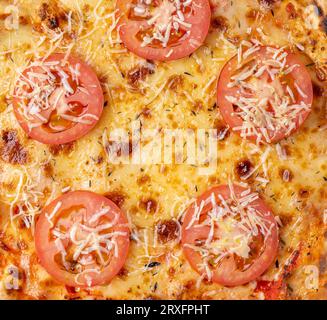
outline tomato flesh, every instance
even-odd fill
[[[90,131],[96,124],[100,118],[103,109],[104,99],[102,89],[99,81],[95,73],[89,66],[79,59],[72,57],[65,58],[65,54],[54,54],[44,61],[39,61],[35,62],[23,72],[16,84],[13,102],[15,115],[19,123],[26,133],[32,138],[42,143],[49,144],[58,144],[67,143],[79,139]]]
[[[52,277],[59,282],[69,286],[88,287],[106,284],[110,282],[123,266],[127,257],[129,245],[129,233],[128,222],[123,212],[110,200],[100,195],[86,191],[74,191],[61,196],[44,208],[36,225],[35,238],[36,251],[42,265]]]
[[[286,280],[297,267],[298,265],[300,255],[302,248],[302,243],[300,243],[297,249],[293,251],[289,258],[286,261],[283,267],[276,280],[269,281],[265,280],[259,280],[256,285],[255,292],[261,292],[264,294],[265,300],[285,300],[287,297],[287,285]]]
[[[275,143],[295,132],[303,123],[310,113],[313,99],[313,92],[311,78],[306,68],[297,55],[286,50],[265,46],[254,45],[245,51],[240,50],[238,55],[229,60],[221,71],[217,88],[217,104],[226,123],[242,137],[261,143]],[[245,55],[244,59],[239,57]],[[248,54],[248,50],[253,50]]]
[[[120,36],[126,47],[135,54],[146,59],[161,61],[167,61],[180,59],[189,55],[202,45],[208,33],[211,15],[210,5],[208,0],[177,1],[173,0],[147,1],[142,1],[118,0],[116,5],[118,10]]]
[[[265,203],[256,194],[245,188],[235,185],[229,186],[223,185],[214,187],[207,191],[201,196],[188,209],[184,217],[182,229],[182,242],[184,254],[194,270],[209,280],[227,286],[235,286],[245,284],[255,279],[265,272],[276,257],[278,245],[278,233],[277,224],[272,213]]]

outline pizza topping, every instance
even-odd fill
[[[230,184],[229,186],[219,186],[206,191],[187,211],[183,222],[182,235],[182,242],[185,255],[193,268],[201,274],[202,278],[228,286],[234,286],[244,284],[257,278],[269,267],[276,255],[278,245],[277,224],[270,210],[260,198],[258,194],[253,192],[249,189]]]
[[[151,198],[142,198],[139,203],[140,208],[141,208],[147,212],[152,214],[157,213],[158,207],[159,209],[157,201]]]
[[[103,96],[100,84],[95,74],[86,64],[79,60],[71,57],[67,59],[63,54],[56,54],[43,61],[35,61],[21,73],[16,85],[14,96],[14,108],[15,114],[20,124],[27,133],[33,138],[43,143],[50,144],[60,144],[73,141],[84,135],[93,128],[98,121],[102,112],[103,104]]]
[[[281,178],[284,182],[288,182],[292,181],[293,177],[293,176],[292,172],[288,169],[283,168],[279,170],[279,174]]]
[[[46,27],[47,27],[52,30],[54,30],[60,27],[61,22],[66,22],[67,18],[67,16],[63,9],[59,7],[56,3],[52,1],[49,5],[49,3],[42,3],[42,4],[39,9],[38,14],[39,17],[41,21],[45,23]]]
[[[17,136],[17,132],[12,130],[8,131],[5,131],[2,133],[3,147],[0,149],[1,157],[4,161],[10,163],[15,164],[19,164],[21,165],[26,164],[28,158],[28,154],[19,141]]]
[[[214,127],[217,131],[217,135],[216,136],[218,140],[218,141],[222,141],[228,138],[230,134],[229,126],[225,124],[222,120],[216,119],[214,123]]]
[[[247,188],[239,192],[236,186],[228,186],[225,197],[224,191],[214,192],[214,199],[208,196],[206,201],[197,203],[189,221],[185,218],[183,232],[186,236],[185,251],[190,262],[193,256],[196,261],[191,264],[197,266],[196,270],[201,274],[201,279],[206,278],[227,285],[233,285],[253,279],[255,274],[259,274],[263,269],[262,265],[260,271],[252,269],[253,275],[246,274],[255,264],[255,260],[264,254],[265,249],[271,245],[270,237],[274,237],[275,231],[274,221],[270,219],[270,214],[263,214],[256,204],[259,199],[257,195]],[[279,105],[272,107],[270,102],[263,106],[259,103],[261,99],[271,100],[276,103],[285,96],[288,100],[288,107],[298,105],[305,110],[304,106],[312,106],[306,101],[310,99],[310,94],[300,80],[296,82],[292,79],[288,82],[289,78],[300,71],[301,65],[296,62],[292,64],[287,61],[286,65],[283,67],[284,58],[289,59],[290,55],[288,51],[282,52],[274,58],[274,49],[279,52],[279,48],[270,48],[271,56],[264,61],[257,58],[261,51],[259,43],[244,41],[237,57],[237,67],[226,82],[231,90],[226,96],[233,108],[230,114],[235,113],[244,121],[233,127],[227,120],[214,127],[218,129],[217,139],[224,140],[229,134],[231,129],[238,132],[246,138],[251,138],[251,131],[258,142],[274,142],[269,127],[278,127],[278,122],[274,118],[279,110]],[[116,244],[122,238],[126,240],[128,232],[124,229],[115,230],[115,226],[124,226],[125,222],[117,222],[117,214],[111,215],[111,209],[107,203],[91,210],[95,213],[90,217],[85,213],[88,209],[79,204],[65,209],[65,200],[60,199],[40,216],[49,227],[48,237],[40,237],[37,247],[39,248],[43,239],[49,242],[53,242],[55,258],[50,261],[59,268],[48,272],[56,279],[63,282],[68,281],[66,276],[60,277],[59,273],[72,274],[72,278],[68,276],[73,285],[92,286],[98,283],[97,276],[103,275],[110,259],[118,259]],[[212,34],[208,43],[208,48],[203,48],[195,58],[197,62],[194,69],[192,58],[187,65],[187,70],[181,69],[179,64],[172,64],[175,75],[165,77],[167,71],[172,65],[158,65],[158,74],[151,78],[150,82],[144,82],[152,72],[152,68],[146,69],[147,64],[132,69],[127,73],[121,73],[129,85],[121,84],[125,88],[120,87],[120,83],[112,85],[105,83],[108,94],[108,101],[112,100],[117,102],[117,109],[113,114],[127,119],[134,118],[129,109],[130,103],[125,104],[126,100],[130,101],[131,96],[123,89],[132,87],[145,86],[149,89],[144,98],[146,108],[141,112],[142,117],[156,119],[156,107],[149,113],[150,107],[148,101],[154,102],[151,96],[162,98],[160,111],[166,112],[173,97],[174,104],[179,103],[179,92],[185,85],[188,100],[196,105],[195,110],[206,113],[206,105],[198,96],[198,91],[204,95],[209,96],[210,86],[218,77],[211,75],[207,77],[208,83],[202,86],[203,78],[199,77],[198,70],[205,70],[204,66],[213,61],[218,62],[224,59],[223,55],[228,54],[229,49],[233,50],[234,46],[228,44],[227,39],[236,44],[239,39],[238,33],[243,30],[248,20],[232,21],[230,25],[224,17],[218,17],[222,19],[215,19],[211,25],[220,31],[221,39]],[[26,107],[26,114],[29,118],[27,132],[32,134],[39,128],[44,128],[47,133],[58,133],[80,125],[87,125],[93,120],[98,122],[99,116],[94,113],[95,117],[83,117],[82,108],[86,110],[87,104],[80,103],[75,113],[71,114],[67,107],[71,107],[71,103],[67,103],[66,98],[78,93],[82,93],[83,89],[77,89],[81,79],[74,79],[74,71],[70,73],[65,70],[61,72],[53,71],[54,65],[49,65],[50,73],[44,73],[33,70],[26,73],[27,79],[36,81],[32,85],[22,77],[21,83],[25,82],[25,86],[31,86],[31,92],[26,92],[31,95],[19,107]],[[129,15],[132,21],[144,21],[148,24],[138,32],[137,37],[138,42],[137,46],[142,49],[130,49],[142,57],[148,49],[155,59],[170,60],[178,58],[182,53],[173,51],[192,28],[193,24],[185,21],[186,11],[191,10],[194,2],[199,3],[193,0],[181,0],[183,10],[179,13],[176,9],[178,1],[172,0],[167,1],[147,0],[132,0]],[[170,295],[174,296],[177,291],[183,290],[183,297],[191,296],[191,293],[185,295],[185,290],[194,289],[195,281],[189,281],[184,287],[180,286],[179,275],[180,269],[184,260],[179,257],[180,251],[177,245],[177,252],[167,252],[167,245],[162,245],[169,242],[179,238],[182,228],[177,219],[165,220],[159,220],[153,225],[151,221],[148,229],[142,229],[142,222],[136,206],[131,206],[132,217],[131,222],[137,223],[135,234],[140,235],[139,240],[135,237],[134,247],[140,247],[135,252],[137,262],[141,261],[142,271],[147,273],[151,276],[168,270],[175,274],[175,279],[165,288],[165,277],[156,278],[147,288],[154,291],[160,288],[155,294],[162,295]],[[67,17],[74,28],[81,22],[80,30],[85,33],[81,38],[85,51],[86,60],[91,62],[95,55],[95,46],[99,45],[98,50],[101,50],[107,41],[111,47],[100,60],[103,61],[107,59],[111,60],[112,54],[117,54],[113,60],[113,68],[109,70],[103,70],[103,79],[106,83],[112,76],[115,82],[116,72],[120,78],[121,63],[132,58],[132,66],[136,66],[133,55],[119,54],[127,51],[118,47],[121,42],[118,35],[114,40],[110,37],[112,32],[117,26],[117,22],[122,22],[118,27],[117,32],[123,32],[125,22],[120,15],[116,14],[100,0],[93,9],[93,5],[84,7],[88,20],[86,22],[84,13],[77,9],[68,13]],[[39,215],[38,207],[42,206],[39,201],[29,201],[42,196],[44,202],[53,197],[47,193],[32,189],[24,177],[17,180],[20,169],[26,171],[29,167],[16,167],[19,171],[13,173],[14,178],[10,183],[10,193],[9,197],[16,217],[24,217],[26,221],[26,226],[33,225],[32,217]],[[70,44],[69,34],[57,28],[62,26],[57,14],[53,13],[55,18],[49,17],[42,18],[50,29],[58,29],[45,40],[40,53],[47,49],[49,44],[51,44],[50,52],[55,48],[66,49],[67,41],[70,48],[79,42],[80,33],[71,33],[75,40]],[[4,148],[1,153],[2,160],[8,159],[10,163],[24,164],[30,158],[26,151],[21,145],[17,136],[10,131],[6,131],[2,138]],[[55,108],[48,107],[53,112],[50,116],[45,112],[39,111],[31,106],[29,102],[34,99],[34,106],[39,99],[30,93],[35,91],[35,87],[43,82],[48,82],[48,89],[51,89],[51,81],[56,82],[60,87],[54,86],[51,94],[46,91],[44,96],[50,106],[54,104]],[[267,149],[258,165],[252,164],[247,160],[240,161],[234,169],[241,179],[245,179],[252,175],[257,180],[263,179],[256,174],[260,165],[266,172],[265,164],[270,149]],[[286,284],[280,282],[278,278],[273,281],[266,281],[266,276],[263,280],[259,278],[257,282],[257,289],[266,293],[272,289],[285,290]],[[128,195],[118,190],[107,193],[106,197],[120,207],[129,207],[134,204],[126,200]],[[147,190],[147,194],[151,194],[157,183],[156,178],[152,176],[143,175],[137,181],[142,190]],[[70,141],[68,144],[61,144],[51,145],[49,150],[52,155],[69,154],[74,146]],[[154,199],[144,197],[138,205],[145,211],[153,213],[158,211],[158,205]],[[249,293],[253,297],[252,289],[255,284],[246,287],[231,291],[223,288],[224,295],[228,297],[238,295],[242,297]],[[296,212],[291,211],[285,216],[280,212],[285,230],[283,240],[287,243],[290,238],[285,236],[289,232],[288,227]],[[61,180],[61,174],[62,159],[52,159],[57,161],[59,172],[55,171],[58,179],[64,183],[60,188],[68,184],[75,185],[73,177]],[[4,48],[3,59],[9,59],[16,62],[20,52],[12,54],[18,48]],[[228,6],[228,12],[224,12],[225,6],[220,4],[220,14],[229,16],[240,7],[235,7],[231,1],[217,1],[221,3],[228,3],[232,10]],[[127,149],[129,154],[132,150],[130,142],[124,145],[118,145],[113,142],[108,142],[108,150]],[[288,169],[280,169],[279,175],[284,182],[292,181],[293,173]],[[265,26],[267,17],[261,11],[257,11],[255,23],[250,29],[255,29],[256,22]],[[27,283],[19,287],[19,291],[23,291],[27,285],[34,287],[40,279],[34,279],[26,272]],[[51,164],[40,164],[39,173],[44,176],[43,167],[49,175],[51,175],[51,168],[56,168],[56,163],[51,161]],[[285,146],[275,145],[280,161],[287,161],[287,156],[284,150]],[[136,272],[132,263],[128,270],[121,268],[117,275],[122,277]],[[198,186],[193,186],[191,178],[184,187],[175,191],[177,199],[182,191],[188,189],[190,182],[192,187],[198,192]],[[61,286],[58,290],[46,290],[45,299],[50,297],[54,294],[48,292],[56,291],[56,295],[66,294]],[[229,34],[234,34],[234,29],[239,21],[239,29],[232,38],[223,37],[221,33],[229,29]],[[13,253],[6,253],[2,250],[11,251],[7,244],[0,242],[0,250],[6,255],[3,260],[7,260],[7,256]],[[272,9],[272,4],[277,1],[258,1],[267,9]],[[182,112],[181,117],[175,117],[174,126],[179,124],[179,118],[188,122],[187,115]],[[98,150],[95,150],[95,154],[91,155],[91,163],[101,163],[97,159]],[[296,159],[300,153],[296,145],[292,147],[292,152]],[[312,195],[306,190],[301,190],[299,195],[305,198]],[[70,286],[66,286],[72,295],[80,292],[79,288],[74,289]],[[258,116],[253,108],[259,106],[262,110],[262,117]],[[60,123],[53,123],[52,115],[60,115]],[[302,40],[302,44],[294,44],[302,51],[306,45],[306,41]],[[40,288],[45,285],[52,286],[54,281],[42,281]],[[118,235],[106,238],[106,241],[102,241],[109,233],[122,232]],[[219,182],[219,175],[212,175],[209,180]],[[113,294],[109,293],[109,296],[117,297],[121,294],[119,289]],[[162,50],[158,56],[154,56],[152,49]],[[122,176],[118,174],[111,177],[109,182],[115,182],[117,177]],[[242,280],[237,279],[236,271],[242,272]],[[175,197],[168,193],[167,198],[173,203]],[[85,290],[95,297],[99,294],[95,291]],[[32,177],[30,182],[34,185],[38,185],[38,181]],[[122,36],[128,48],[128,35]],[[161,166],[160,173],[167,173],[165,166]],[[76,162],[74,158],[78,153],[71,154],[72,163]],[[221,291],[219,287],[213,294],[219,296]],[[193,232],[196,236],[195,241],[186,237],[191,237]],[[312,46],[316,47],[316,40],[311,38]],[[108,177],[116,167],[111,165]],[[63,193],[69,191],[71,187],[62,188]],[[13,254],[19,256],[19,245]],[[3,177],[10,176],[6,169],[3,173]],[[63,42],[55,41],[55,37],[63,38]],[[47,264],[42,262],[48,271],[52,268]],[[281,264],[284,253],[284,249],[279,258]],[[289,12],[293,18],[294,5]],[[53,80],[49,74],[55,75],[57,82]],[[3,187],[7,189],[7,183],[1,181]],[[34,53],[39,57],[39,54],[32,45]],[[32,67],[36,69],[41,66],[37,63]],[[294,194],[296,195],[299,188],[295,186]],[[89,90],[85,89],[84,94],[90,95]],[[302,112],[294,112],[294,118]],[[238,99],[235,104],[230,97]],[[18,230],[25,234],[31,231]],[[318,50],[314,58],[319,59]],[[319,124],[320,130],[327,128]],[[258,138],[256,130],[263,136]],[[88,37],[96,32],[95,38]],[[249,122],[244,127],[244,132],[242,125],[247,121]],[[256,95],[253,86],[259,90]],[[187,75],[183,84],[183,74]],[[160,215],[151,218],[161,219]],[[275,251],[271,249],[271,254],[273,257]],[[165,205],[159,210],[164,212]],[[285,270],[285,275],[289,274],[289,270]],[[125,34],[130,26],[125,27]],[[136,51],[145,49],[140,54]],[[8,261],[1,261],[4,266]],[[0,220],[4,220],[6,215],[2,216]],[[199,295],[201,290],[193,293]],[[313,156],[318,153],[314,149]],[[200,254],[201,261],[196,258]],[[16,271],[14,267],[9,273]],[[215,269],[220,269],[221,271],[216,273]],[[256,148],[252,143],[249,147]],[[287,83],[282,83],[285,77]],[[276,161],[275,156],[270,161]],[[150,218],[144,212],[143,216]],[[276,218],[281,227],[281,221]],[[298,14],[302,14],[301,7]],[[271,84],[273,90],[268,89]],[[6,92],[6,88],[2,88],[4,93]],[[137,103],[131,107],[138,107]],[[80,159],[82,165],[85,160]],[[171,187],[167,186],[167,193]],[[278,58],[284,54],[283,59]],[[196,126],[197,121],[192,120]],[[245,8],[243,3],[240,8]],[[315,109],[318,113],[319,106]],[[319,195],[324,195],[322,190]],[[275,15],[272,11],[269,15]],[[280,16],[276,11],[276,17]],[[185,31],[184,35],[178,35]],[[167,32],[169,38],[165,38]],[[229,147],[225,151],[229,153]],[[278,268],[278,260],[275,267]],[[158,10],[159,16],[155,14]],[[40,109],[45,106],[41,104]],[[122,252],[127,251],[126,247]],[[84,28],[82,23],[86,23]],[[185,106],[189,106],[188,101]],[[251,127],[251,122],[255,124]],[[104,165],[104,169],[109,169]],[[292,170],[297,168],[292,166]],[[323,181],[321,175],[319,179]],[[55,188],[50,188],[55,192]],[[33,246],[29,246],[32,251]],[[14,264],[19,266],[19,262]],[[38,266],[38,262],[33,265]],[[102,283],[107,283],[108,279]],[[153,282],[158,280],[158,284]],[[40,43],[43,41],[41,36]],[[162,82],[163,77],[166,81]],[[215,48],[221,45],[221,48]],[[104,227],[109,229],[100,229]],[[161,256],[162,252],[166,253]],[[243,99],[239,99],[242,95]],[[7,159],[4,155],[8,155]],[[252,61],[248,62],[253,57]]]
[[[216,16],[218,17],[214,17],[211,24],[212,24],[212,27],[222,32],[226,32],[228,29],[228,21],[225,17],[221,16]]]
[[[177,239],[180,235],[180,226],[178,222],[174,220],[166,220],[162,221],[159,221],[159,222],[156,226],[158,237],[159,242],[164,243]]]
[[[71,153],[73,151],[74,147],[74,142],[69,142],[69,143],[57,145],[50,145],[49,148],[49,152],[54,156],[56,156],[62,154],[67,155]]]
[[[295,7],[293,3],[289,2],[286,6],[286,10],[288,14],[288,17],[291,19],[295,19],[297,16],[297,12]]]
[[[277,279],[271,281],[267,280],[259,280],[256,285],[255,292],[259,292],[263,293],[265,300],[277,300],[286,299],[287,295],[287,286],[286,279],[289,278],[293,271],[297,268],[299,261],[300,254],[301,252],[302,244],[300,243],[297,250],[296,248],[288,258],[280,269],[275,278]]]
[[[139,83],[144,80],[149,75],[153,74],[155,70],[155,66],[154,65],[150,63],[146,63],[146,64],[139,66],[134,67],[133,69],[129,70],[127,76],[128,78],[128,82],[133,88],[137,88]]]
[[[209,29],[211,12],[208,0],[161,0],[157,1],[147,0],[118,0],[117,7],[121,16],[119,29],[122,40],[129,50],[146,59],[150,59],[162,61],[175,60],[189,55],[202,45]]]
[[[240,161],[236,164],[236,165],[235,169],[237,174],[240,178],[244,178],[246,176],[253,170],[253,166],[252,164],[249,160],[245,159]]]
[[[170,76],[167,82],[167,85],[168,89],[172,90],[172,91],[176,92],[178,89],[183,87],[184,79],[183,75],[174,75]]]
[[[277,142],[295,131],[304,121],[310,112],[313,98],[313,91],[310,77],[305,67],[296,55],[282,48],[265,47],[255,42],[243,41],[239,48],[237,56],[233,58],[227,63],[222,72],[218,84],[218,103],[225,121],[244,138],[249,138],[259,143],[263,142],[268,143]]]
[[[81,191],[67,193],[54,201],[44,209],[36,226],[35,238],[36,244],[36,250],[43,266],[55,279],[69,286],[93,286],[108,283],[119,272],[125,261],[129,244],[129,231],[126,217],[115,204],[106,198],[90,192]]]
[[[273,8],[277,3],[280,3],[280,0],[259,0],[259,4],[260,4],[262,8],[269,10]]]
[[[152,16],[147,22],[148,25],[153,27],[153,31],[152,35],[143,35],[142,39],[143,41],[141,46],[145,46],[152,43],[159,42],[162,47],[167,47],[170,37],[173,37],[175,32],[177,33],[183,25],[187,31],[191,26],[190,24],[184,22],[185,18],[184,14],[185,14],[187,10],[190,10],[190,6],[193,1],[176,1],[172,2],[167,0],[161,2],[159,6],[154,8],[152,13],[150,13],[149,7],[145,8],[140,1],[134,8],[134,12],[135,16],[140,16],[151,15]],[[140,13],[140,9],[142,9],[142,13]],[[174,30],[172,33],[172,29]]]
[[[117,205],[120,209],[121,208],[125,201],[126,195],[121,192],[117,191],[111,191],[113,192],[109,192],[104,195],[107,198]]]

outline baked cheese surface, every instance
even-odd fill
[[[212,1],[212,21],[205,44],[190,56],[176,61],[164,62],[147,61],[136,56],[125,48],[118,35],[114,0],[22,0],[14,2],[3,0],[0,4],[0,215],[0,299],[263,299],[265,295],[255,280],[244,286],[226,287],[203,280],[191,267],[183,255],[180,239],[181,219],[185,210],[195,199],[211,186],[233,182],[248,185],[262,197],[271,208],[279,224],[280,243],[276,260],[260,279],[273,282],[281,273],[286,286],[282,299],[327,299],[327,103],[327,63],[326,6],[324,1],[276,1],[266,0]],[[250,41],[253,37],[265,45],[288,47],[300,54],[311,76],[314,90],[314,100],[311,114],[300,129],[289,137],[276,144],[260,145],[244,140],[225,125],[216,103],[216,87],[219,74],[226,62],[237,54],[242,40]],[[131,232],[131,244],[125,266],[109,285],[90,288],[72,288],[59,284],[42,268],[35,253],[34,238],[35,223],[43,207],[67,190],[89,190],[106,196],[118,205],[128,216]],[[17,122],[12,109],[12,96],[17,77],[32,61],[49,55],[54,52],[71,54],[87,62],[95,71],[101,83],[105,97],[105,106],[101,119],[93,130],[78,141],[58,146],[48,146],[28,138]],[[209,170],[205,164],[191,164],[180,154],[181,161],[169,163],[154,161],[155,155],[151,154],[151,140],[167,130],[217,129],[217,165]],[[140,145],[149,155],[142,161],[132,162],[128,154],[114,162],[110,155],[111,146],[115,144],[110,134],[119,128],[128,132],[128,149],[133,148],[132,139],[135,130],[144,134]],[[286,271],[291,259],[296,259],[296,267],[290,272]],[[244,180],[244,170],[252,172]],[[152,135],[145,136],[148,129],[153,129]]]

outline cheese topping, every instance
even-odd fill
[[[155,45],[159,44],[165,48],[167,47],[172,35],[181,36],[182,34],[182,39],[187,37],[190,33],[191,24],[185,21],[185,13],[190,11],[192,6],[192,0],[181,1],[179,0],[165,0],[161,2],[159,6],[152,8],[152,0],[138,0],[137,4],[133,7],[133,12],[136,17],[148,18],[147,25],[153,29],[151,31],[146,30],[142,38],[142,47],[149,45]]]
[[[92,286],[92,278],[87,276],[94,272],[100,274],[102,270],[110,264],[111,257],[118,257],[118,249],[117,238],[121,236],[127,236],[127,232],[115,231],[111,229],[118,224],[119,215],[115,214],[113,218],[109,220],[107,215],[111,209],[107,207],[103,207],[97,212],[90,216],[86,212],[86,208],[81,208],[73,209],[67,218],[62,212],[60,217],[57,215],[63,203],[58,202],[52,213],[46,215],[51,224],[51,235],[60,256],[60,262],[66,271],[76,273],[75,281],[80,284],[84,276],[89,287]]]
[[[76,101],[83,101],[83,97],[89,95],[89,91],[79,83],[80,72],[78,63],[74,68],[68,65],[71,75],[67,74],[66,69],[58,60],[53,62],[34,62],[30,64],[26,73],[21,73],[17,83],[15,98],[19,99],[19,111],[28,122],[30,129],[48,124],[49,128],[56,132],[62,131],[66,129],[66,125],[57,121],[61,119],[67,120],[73,123],[93,124],[91,123],[99,118],[91,114],[80,114],[76,117],[76,110],[79,106]],[[53,117],[54,113],[56,114],[55,122]]]
[[[307,98],[307,96],[296,82],[292,83],[293,91],[289,85],[285,85],[283,78],[297,68],[297,64],[290,66],[287,63],[287,59],[288,53],[282,48],[267,47],[266,56],[262,59],[260,55],[257,60],[252,55],[262,49],[261,45],[256,42],[243,41],[238,50],[238,67],[235,75],[233,75],[227,87],[232,90],[233,94],[224,97],[238,109],[233,114],[239,116],[243,121],[242,126],[234,127],[233,130],[240,131],[242,137],[257,136],[257,143],[261,142],[263,138],[269,143],[276,133],[282,130],[288,135],[296,126],[296,120],[301,112],[310,109],[310,105],[305,104],[302,100],[299,104],[297,98]],[[247,48],[243,52],[243,46]]]
[[[247,260],[251,258],[251,244],[262,236],[264,240],[263,246],[272,229],[275,225],[258,210],[254,202],[259,198],[258,194],[248,189],[242,192],[240,196],[236,196],[230,183],[229,187],[231,194],[230,199],[225,199],[219,194],[217,199],[214,193],[204,201],[202,201],[199,207],[195,206],[193,217],[186,229],[192,229],[188,232],[195,232],[204,228],[210,228],[205,239],[199,238],[196,242],[191,244],[187,243],[184,245],[200,253],[202,258],[202,263],[198,266],[200,270],[205,272],[209,281],[212,277],[211,268],[216,266],[221,262],[223,258],[235,255],[243,259],[247,263],[244,267],[245,269],[251,264]],[[203,208],[208,205],[212,208],[207,212],[203,218]]]
[[[257,171],[251,170],[254,188],[259,187],[255,179],[265,171],[269,174],[270,184],[265,188],[259,188],[271,208],[279,215],[283,225],[279,230],[282,241],[278,254],[281,269],[291,249],[304,239],[305,244],[299,269],[286,282],[290,299],[314,299],[316,290],[306,290],[301,269],[305,264],[319,264],[323,255],[321,244],[325,240],[320,218],[326,204],[324,189],[326,178],[324,137],[326,132],[324,109],[324,97],[315,97],[313,112],[307,122],[308,130],[286,140],[266,154],[264,146],[257,146],[228,132],[220,142],[220,164],[212,176],[199,176],[196,167],[167,165],[131,166],[110,164],[103,160],[104,154],[98,139],[106,126],[109,133],[116,128],[130,129],[130,119],[135,120],[146,105],[150,115],[138,117],[143,128],[212,128],[215,120],[221,119],[215,104],[216,98],[214,84],[208,88],[208,83],[215,80],[227,59],[236,54],[238,39],[249,39],[242,46],[242,54],[256,42],[249,41],[259,26],[266,34],[265,38],[259,38],[265,45],[288,46],[300,41],[311,60],[306,63],[314,78],[315,69],[324,70],[324,33],[303,28],[302,12],[307,1],[286,1],[264,12],[259,9],[258,1],[214,1],[211,30],[203,46],[192,57],[167,63],[156,63],[154,73],[139,82],[138,91],[132,91],[125,74],[143,61],[122,46],[117,25],[120,20],[113,1],[100,0],[74,1],[21,0],[18,5],[21,23],[18,30],[9,31],[2,27],[0,58],[1,127],[6,130],[18,128],[7,102],[12,95],[17,68],[56,52],[62,52],[79,56],[93,67],[101,80],[108,105],[96,130],[74,144],[54,154],[49,153],[49,147],[26,138],[22,130],[18,131],[18,138],[29,153],[32,167],[8,164],[1,158],[1,205],[6,204],[2,209],[1,247],[2,265],[16,264],[25,283],[18,291],[0,289],[0,298],[5,299],[47,298],[52,299],[79,298],[136,299],[158,298],[167,299],[196,299],[209,297],[215,299],[252,299],[257,297],[254,284],[232,288],[206,284],[197,287],[190,285],[197,277],[185,259],[180,246],[152,241],[156,234],[156,221],[181,217],[173,207],[176,199],[183,199],[183,206],[188,207],[191,200],[213,183],[226,181],[229,175],[234,179],[233,170],[240,157],[250,158]],[[22,218],[32,229],[35,214],[53,199],[54,185],[58,188],[54,195],[70,190],[89,189],[100,194],[115,190],[125,190],[127,197],[123,206],[134,227],[129,256],[124,268],[124,276],[117,276],[109,285],[72,293],[62,285],[48,281],[52,279],[36,261],[31,231],[17,223]],[[59,26],[51,31],[47,26],[49,20],[42,21],[40,26],[38,13],[43,2],[51,8],[55,3],[66,14],[68,20],[62,19],[62,11],[58,12]],[[145,214],[138,209],[139,198],[152,196],[161,206],[155,215]],[[44,177],[41,163],[49,157],[53,172],[45,187],[33,174],[29,180],[24,172],[25,168]],[[24,241],[28,247],[14,252],[5,250],[3,245]],[[11,212],[18,232],[15,236],[10,226],[6,229],[4,225]],[[182,84],[171,90],[169,77],[179,75],[182,79]],[[293,2],[297,19],[289,19],[285,6]],[[30,258],[32,264],[23,271],[18,262],[26,257]],[[265,279],[272,279],[276,271],[274,264],[265,273]],[[319,295],[325,299],[324,278],[321,272]],[[151,177],[144,185],[138,185],[139,177]],[[301,189],[309,191],[305,199],[299,196]],[[98,274],[90,267],[85,274],[91,276]],[[296,65],[285,69],[285,74],[297,69]],[[289,86],[296,100],[297,91],[295,87]],[[162,264],[152,268],[148,267],[155,261]],[[84,283],[83,272],[76,279]],[[277,175],[283,165],[283,176]],[[234,220],[227,219],[226,225],[232,224]],[[257,160],[253,155],[265,156]],[[237,250],[245,256],[247,251]],[[85,257],[80,263],[88,263]],[[302,222],[295,224],[301,216]],[[133,273],[138,266],[141,270]],[[289,91],[288,96],[294,102]],[[4,283],[5,275],[0,279]]]

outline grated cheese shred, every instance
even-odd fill
[[[280,131],[290,134],[296,126],[296,122],[301,112],[309,110],[310,106],[306,104],[302,101],[298,102],[297,95],[301,98],[308,98],[295,80],[294,84],[297,94],[287,85],[284,91],[280,77],[290,73],[300,65],[295,64],[291,66],[287,66],[287,59],[288,53],[282,48],[276,49],[269,46],[266,51],[267,56],[254,60],[253,54],[261,49],[261,44],[252,42],[250,48],[248,43],[242,42],[237,54],[238,64],[237,74],[232,76],[228,86],[232,90],[233,94],[224,98],[238,108],[233,114],[238,116],[243,120],[242,125],[233,128],[234,132],[239,130],[242,138],[257,136],[257,143],[265,142],[270,143],[276,135]],[[245,45],[246,51],[242,50]]]
[[[191,220],[186,229],[189,233],[199,228],[205,230],[206,238],[198,240],[201,244],[191,243],[186,243],[183,245],[201,254],[202,260],[198,267],[206,276],[209,281],[212,277],[212,268],[218,264],[226,257],[236,255],[246,260],[250,258],[250,244],[254,237],[262,235],[265,242],[275,224],[266,218],[264,213],[258,211],[255,201],[260,197],[256,192],[252,192],[250,188],[247,189],[239,195],[235,194],[233,185],[230,182],[229,186],[230,194],[230,198],[226,199],[219,194],[217,198],[213,192],[206,200],[202,201],[200,206],[194,205],[194,212]],[[202,210],[206,205],[211,205],[209,210],[200,222],[199,218],[203,214]]]

